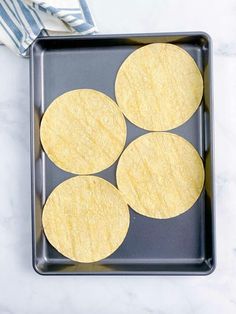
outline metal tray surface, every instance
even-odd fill
[[[31,136],[32,206],[33,264],[34,269],[40,274],[107,274],[114,275],[119,274],[198,275],[210,274],[214,269],[215,265],[214,232],[214,195],[212,116],[211,67],[211,41],[207,33],[193,33],[146,34],[132,35],[107,35],[39,38],[31,47]],[[121,64],[130,53],[141,46],[156,42],[173,43],[182,47],[192,56],[198,65],[204,77],[204,96],[200,107],[190,120],[181,126],[171,131],[184,137],[194,145],[203,159],[206,173],[205,187],[200,197],[193,207],[185,213],[175,218],[163,220],[153,219],[142,216],[130,209],[130,226],[127,237],[119,249],[109,257],[99,262],[87,264],[74,262],[66,258],[56,251],[48,242],[44,235],[41,221],[42,209],[46,199],[53,189],[60,183],[73,175],[63,171],[54,165],[43,152],[40,142],[39,135],[40,119],[52,100],[66,91],[81,88],[93,88],[105,93],[114,99],[114,84],[117,72]],[[137,127],[126,120],[128,131],[127,145],[134,139],[147,132]],[[115,176],[117,161],[113,166],[97,174],[116,185]]]

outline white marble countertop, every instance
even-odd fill
[[[217,267],[213,274],[203,277],[51,277],[45,277],[37,275],[31,265],[31,220],[30,197],[29,123],[29,61],[16,56],[5,47],[0,46],[0,141],[1,145],[0,162],[0,249],[1,253],[0,264],[0,314],[35,314],[96,313],[111,314],[133,313],[202,314],[236,314],[236,163],[236,108],[235,101],[236,79],[236,4],[234,0],[226,0],[221,2],[200,0],[196,1],[152,0],[121,0],[117,1],[103,0],[88,0],[101,33],[124,33],[203,30],[212,36],[214,47],[214,79],[216,159]]]

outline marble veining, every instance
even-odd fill
[[[113,314],[131,313],[184,314],[219,314],[223,313],[236,314],[236,194],[236,148],[235,144],[236,128],[235,118],[236,114],[235,98],[236,82],[236,4],[234,0],[217,1],[157,0],[132,0],[128,1],[88,0],[100,31],[104,33],[125,33],[203,30],[209,33],[212,37],[214,49],[214,60],[215,146],[216,190],[217,267],[214,273],[205,277],[44,277],[35,273],[31,265],[31,228],[30,205],[29,117],[29,61],[16,56],[5,47],[0,46],[0,213],[0,246],[1,250],[0,267],[0,314],[62,314],[66,313]]]

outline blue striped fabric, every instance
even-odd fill
[[[34,40],[40,35],[48,35],[47,31],[47,27],[42,20],[41,15],[46,13],[55,19],[61,20],[68,33],[70,31],[82,34],[93,34],[96,30],[93,20],[85,0],[74,0],[73,7],[66,7],[67,2],[59,0],[58,3],[58,7],[50,5],[46,1],[42,2],[37,0],[31,2],[22,0],[0,0],[0,40],[1,38],[1,32],[5,40],[5,44],[14,50],[19,54],[24,56],[27,55],[28,49]],[[61,7],[62,1],[65,7]]]

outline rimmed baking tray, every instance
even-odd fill
[[[207,34],[199,32],[197,33],[176,33],[125,35],[103,35],[75,37],[60,37],[38,38],[31,48],[31,162],[32,184],[32,213],[33,267],[40,274],[55,274],[59,275],[72,274],[87,274],[114,275],[118,274],[151,275],[200,275],[209,274],[214,270],[215,264],[214,225],[214,184],[213,161],[212,108],[212,85],[211,40]],[[61,255],[49,244],[44,235],[42,227],[41,218],[43,205],[47,197],[56,185],[73,175],[57,168],[45,155],[40,144],[39,134],[40,120],[45,110],[54,98],[67,91],[80,88],[93,88],[105,93],[114,99],[114,85],[116,74],[122,62],[134,50],[144,45],[158,42],[173,43],[182,47],[194,58],[204,77],[204,95],[200,107],[190,120],[181,126],[171,131],[182,136],[192,143],[198,151],[204,162],[206,176],[205,187],[200,197],[193,207],[185,213],[175,218],[163,220],[153,219],[142,216],[130,209],[131,221],[128,234],[124,242],[118,250],[108,258],[96,263],[86,264],[74,262]],[[128,136],[126,145],[135,138],[147,132],[126,121],[128,129]],[[115,171],[117,163],[98,175],[116,185],[115,178]]]

